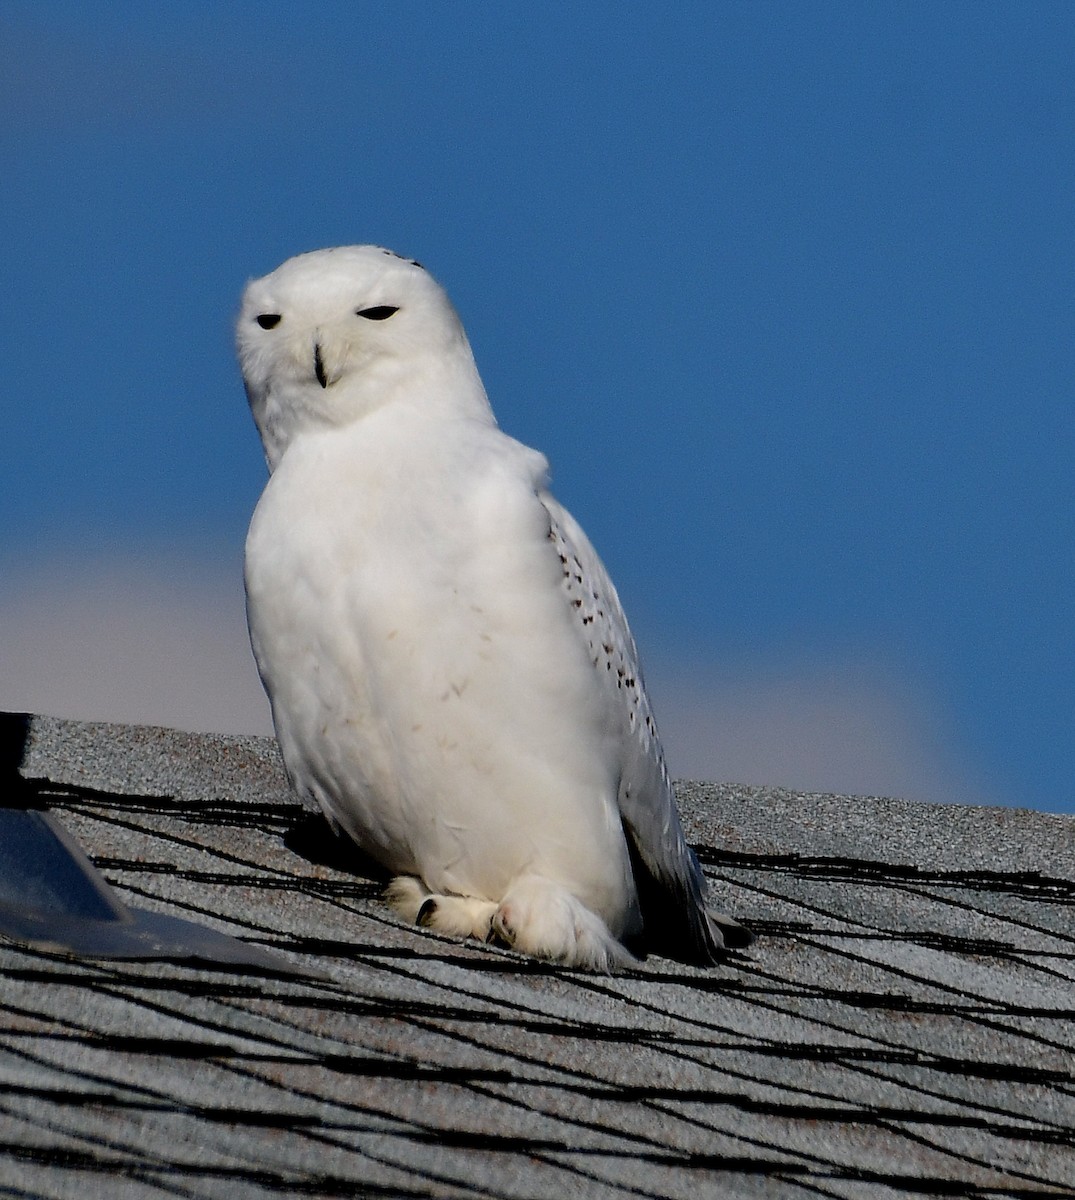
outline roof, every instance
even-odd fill
[[[402,925],[379,899],[380,883],[289,793],[272,740],[35,719],[6,721],[0,762],[8,804],[45,805],[88,854],[122,905],[210,926],[272,956],[268,964],[77,957],[54,947],[0,941],[0,1197],[112,1198],[337,1196],[670,1197],[1020,1197],[1075,1194],[1075,827],[1071,817],[694,783],[678,785],[685,827],[709,876],[716,906],[743,918],[759,936],[750,948],[709,971],[654,958],[614,977],[579,973]]]

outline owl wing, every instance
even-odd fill
[[[598,555],[574,518],[546,491],[539,494],[549,518],[549,540],[561,563],[563,595],[576,617],[579,634],[584,641],[619,736],[621,751],[618,804],[630,852],[642,911],[647,946],[691,962],[709,965],[719,959],[723,945],[745,945],[750,939],[745,929],[730,919],[709,912],[705,905],[706,882],[694,853],[686,843],[652,710],[642,676],[636,646],[616,591]]]

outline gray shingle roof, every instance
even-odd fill
[[[680,785],[684,822],[710,877],[717,905],[745,919],[760,936],[750,950],[707,972],[656,958],[613,978],[576,973],[402,926],[379,901],[379,886],[289,794],[272,741],[34,719],[20,769],[33,802],[46,804],[84,847],[125,904],[199,922],[281,955],[297,974],[182,962],[75,958],[56,950],[0,942],[0,1197],[126,1198],[398,1195],[563,1197],[1014,1197],[1075,1194],[1075,828],[1072,818],[1011,810],[962,808],[701,784]],[[8,746],[7,802],[27,803],[10,771],[19,755]]]

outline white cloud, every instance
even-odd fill
[[[271,720],[247,642],[240,562],[196,562],[149,556],[138,560],[82,561],[72,558],[46,566],[7,571],[0,587],[0,707],[81,719],[162,725],[201,731],[271,734]],[[991,800],[951,750],[952,740],[926,690],[910,686],[893,671],[867,659],[738,666],[734,673],[674,662],[648,662],[648,680],[674,776],[784,786],[795,789],[906,796],[911,799],[981,803]]]
[[[688,674],[682,664],[658,663],[646,674],[672,773],[677,777],[782,786],[796,790],[894,796],[930,802],[997,803],[954,749],[955,737],[937,701],[924,686],[914,686],[878,659],[846,657],[837,653],[830,658],[739,666],[732,672],[693,663]]]
[[[0,590],[0,708],[31,711],[72,718],[170,726],[189,730],[240,733],[270,733],[272,723],[247,640],[240,563],[199,563],[147,557],[137,560],[80,562],[73,559],[19,571],[9,563]]]

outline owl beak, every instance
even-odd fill
[[[321,354],[321,349],[319,343],[315,345],[314,367],[315,375],[322,389],[327,388],[328,382]]]

